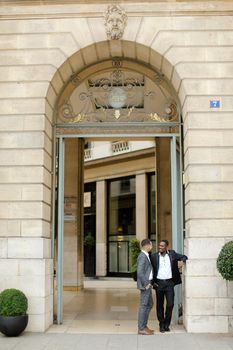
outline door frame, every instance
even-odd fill
[[[63,324],[63,259],[64,237],[64,186],[65,146],[64,139],[69,138],[79,138],[83,139],[87,138],[104,139],[111,139],[116,137],[121,139],[128,138],[133,139],[164,138],[170,138],[171,169],[171,186],[172,208],[172,240],[173,250],[179,248],[178,245],[179,239],[182,240],[182,250],[183,248],[184,227],[183,208],[183,150],[181,126],[179,128],[180,133],[158,133],[118,134],[118,133],[109,135],[109,136],[104,133],[95,134],[91,133],[79,134],[70,134],[68,133],[56,134],[56,126],[54,133],[54,149],[56,149],[56,140],[58,140],[58,152],[54,151],[55,160],[58,155],[58,219],[57,263],[57,324]],[[54,249],[55,237],[55,220],[56,222],[55,208],[56,164],[56,160],[54,162],[52,204],[53,202],[52,223],[52,253],[54,259],[55,253]],[[181,294],[181,288],[176,294],[175,300],[174,317],[175,321],[178,321],[178,310]],[[179,155],[177,158],[177,140],[179,140]],[[178,175],[178,169],[180,170]]]

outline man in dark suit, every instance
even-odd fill
[[[153,274],[153,268],[150,260],[149,253],[152,249],[152,242],[148,239],[144,239],[141,243],[142,250],[138,257],[137,262],[137,287],[140,291],[140,303],[138,317],[138,334],[146,335],[150,335],[154,334],[154,331],[148,328],[147,325],[148,320],[150,311],[153,306],[152,290]]]
[[[157,316],[159,323],[160,328],[160,332],[170,331],[170,325],[174,303],[174,286],[181,283],[181,278],[179,270],[183,263],[188,259],[187,256],[176,253],[174,250],[168,250],[169,242],[166,240],[162,240],[159,244],[159,251],[151,255],[151,261],[153,268],[153,286],[156,291],[157,303]],[[166,297],[166,310],[164,314],[164,300]]]

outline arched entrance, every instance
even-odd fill
[[[84,140],[109,140],[113,141],[122,140],[155,140],[156,202],[156,244],[160,238],[168,238],[172,243],[174,249],[182,250],[183,242],[182,231],[182,200],[181,181],[182,153],[180,108],[178,99],[174,90],[161,72],[150,65],[131,58],[115,56],[96,62],[72,75],[62,88],[59,97],[56,102],[55,115],[55,136],[54,149],[57,149],[57,165],[55,161],[54,168],[57,166],[57,174],[54,170],[54,194],[53,229],[54,241],[56,232],[57,280],[57,322],[62,324],[63,314],[63,298],[64,248],[64,227],[65,223],[64,204],[65,197],[68,192],[70,197],[76,198],[76,207],[77,217],[75,225],[77,234],[77,257],[76,261],[77,289],[82,287],[83,283],[83,168]],[[73,152],[77,163],[70,172],[65,165],[67,156]],[[175,312],[175,318],[178,319],[178,308],[181,301],[180,289],[177,294]],[[77,182],[72,189],[70,185],[72,182],[70,176],[71,171]],[[166,194],[160,190],[167,187]],[[141,238],[145,238],[145,233],[141,232]],[[55,205],[57,192],[57,211]]]

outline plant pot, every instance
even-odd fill
[[[133,271],[135,272],[132,272],[132,277],[134,281],[137,281],[137,271]]]
[[[93,246],[88,245],[84,246],[84,272],[86,277],[93,277],[96,275],[95,266],[95,253],[96,247],[94,246]]]
[[[28,315],[22,315],[18,316],[0,316],[0,332],[9,337],[15,337],[19,335],[24,331],[27,326],[28,322]]]

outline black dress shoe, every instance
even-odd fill
[[[165,332],[165,329],[162,325],[160,328],[160,332],[163,333]]]
[[[167,326],[164,327],[165,332],[170,332],[170,328]]]

